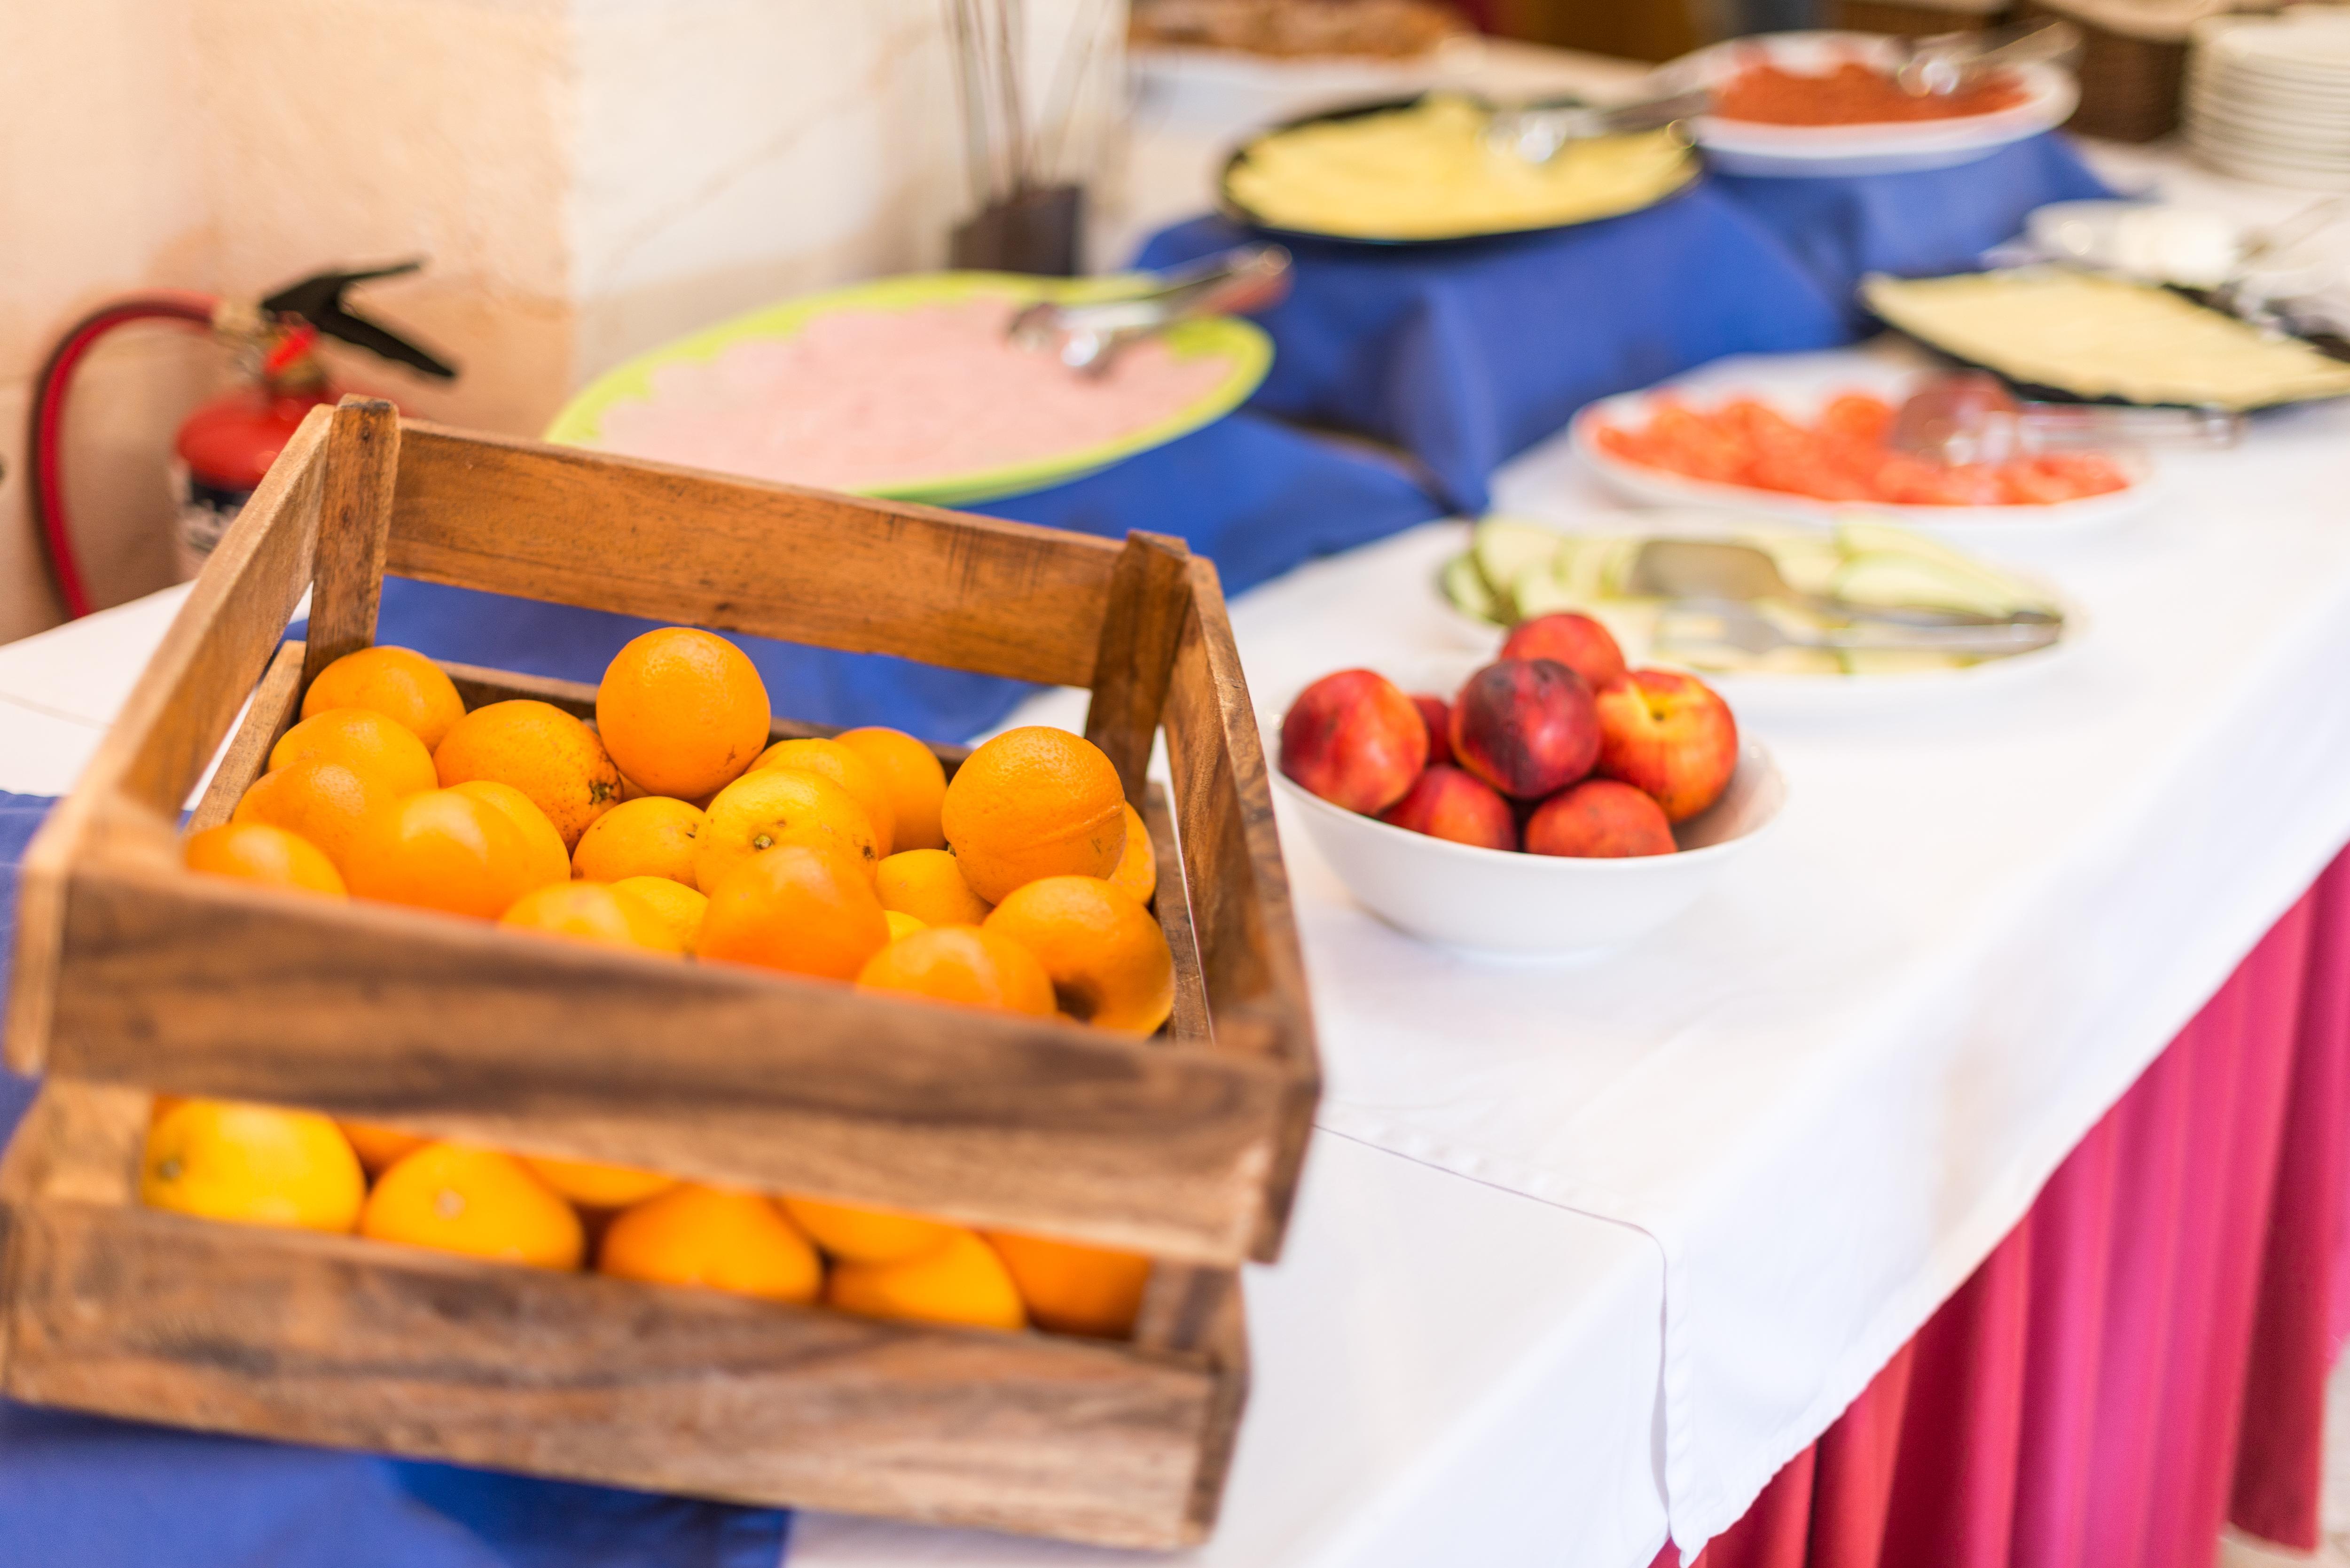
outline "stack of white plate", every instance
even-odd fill
[[[2224,172],[2270,183],[2320,189],[2350,189],[2350,5],[2306,5],[2265,16],[2217,16],[2196,25],[2184,112],[2189,141],[2202,159]]]

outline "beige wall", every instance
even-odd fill
[[[939,0],[76,0],[71,5],[0,5],[0,641],[51,623],[59,613],[39,568],[22,493],[26,379],[55,335],[89,306],[130,288],[168,285],[248,297],[321,265],[427,255],[428,273],[371,288],[363,306],[461,362],[464,376],[445,387],[352,351],[334,353],[339,379],[432,416],[516,433],[535,432],[585,378],[683,330],[815,286],[937,263],[965,202]],[[130,330],[92,358],[76,389],[68,462],[78,537],[97,598],[110,604],[171,578],[165,469],[171,431],[222,372],[222,356],[192,334],[163,326]],[[1110,0],[1031,0],[1038,38],[1057,38],[1080,12],[1123,31]]]

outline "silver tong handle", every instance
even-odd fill
[[[2129,408],[2026,402],[2015,411],[2026,451],[2104,447],[2120,441],[2149,445],[2230,449],[2240,442],[2246,424],[2242,413],[2216,408]]]
[[[2055,59],[2077,50],[2083,38],[2077,27],[2057,19],[2040,26],[1937,35],[1915,40],[1908,58],[1896,70],[1896,82],[1906,91],[1918,98],[1951,94],[1981,74]]]
[[[1105,332],[1149,330],[1194,317],[1220,314],[1243,314],[1268,307],[1286,295],[1292,262],[1289,251],[1278,244],[1258,244],[1237,247],[1161,275],[1160,286],[1145,294],[1110,300],[1060,303],[1050,307],[1061,324]]]
[[[1496,110],[1489,121],[1484,140],[1490,149],[1535,165],[1549,162],[1571,141],[1659,129],[1711,110],[1711,92],[1699,88],[1606,109],[1582,105],[1532,105]]]

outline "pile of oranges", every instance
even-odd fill
[[[327,666],[227,824],[189,836],[183,857],[192,869],[323,896],[376,900],[489,921],[518,932],[690,961],[745,964],[949,1004],[1065,1019],[1137,1037],[1156,1033],[1172,1010],[1172,954],[1152,913],[1158,870],[1149,838],[1107,757],[1080,736],[1044,726],[1012,730],[979,746],[952,774],[913,736],[882,727],[771,742],[771,703],[756,668],[733,643],[700,629],[665,627],[629,642],[604,672],[592,724],[542,701],[497,701],[469,711],[447,674],[411,649],[371,646]],[[168,1107],[150,1131],[148,1201],[213,1217],[334,1230],[556,1267],[578,1267],[597,1227],[596,1266],[612,1272],[893,1313],[999,1324],[1069,1320],[1022,1272],[1139,1288],[1141,1260],[791,1198],[723,1192],[640,1172],[518,1158],[265,1107],[193,1101]]]
[[[1022,1234],[981,1231],[910,1214],[694,1184],[632,1168],[509,1154],[300,1111],[216,1100],[158,1098],[140,1163],[140,1198],[151,1206],[219,1220],[341,1233],[557,1271],[583,1268],[630,1280],[726,1291],[785,1303],[817,1303],[868,1315],[1015,1330],[1030,1325],[1062,1333],[1122,1338],[1130,1333],[1150,1268],[1147,1258]]]

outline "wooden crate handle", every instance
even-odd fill
[[[301,681],[303,691],[328,664],[374,642],[397,474],[400,437],[399,415],[390,401],[347,394],[334,412],[327,437],[308,633]]]
[[[1095,665],[1086,736],[1107,753],[1118,771],[1128,801],[1143,800],[1153,744],[1170,688],[1178,644],[1193,599],[1188,547],[1179,537],[1131,531],[1114,569]]]

